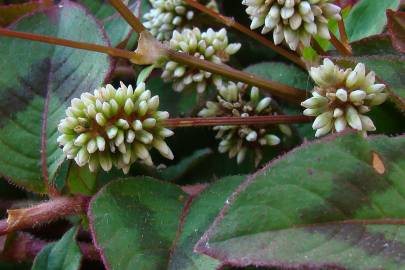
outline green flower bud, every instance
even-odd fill
[[[169,118],[167,112],[157,111],[159,104],[158,96],[151,97],[151,92],[145,89],[145,83],[140,83],[134,91],[132,86],[128,86],[122,85],[117,89],[110,85],[95,90],[93,95],[89,93],[82,94],[80,99],[74,99],[71,106],[67,110],[67,117],[61,120],[58,129],[62,133],[57,139],[68,159],[74,159],[79,166],[88,165],[91,171],[95,171],[100,167],[107,172],[114,166],[127,173],[134,162],[138,161],[149,165],[153,165],[149,152],[152,147],[157,148],[164,157],[173,159],[173,155],[170,149],[163,140],[173,134],[172,130],[162,127],[162,120]]]

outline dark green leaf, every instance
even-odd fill
[[[188,172],[195,168],[199,163],[207,158],[212,152],[213,151],[208,148],[204,149],[195,151],[192,155],[181,160],[178,164],[174,165],[171,166],[159,172],[160,177],[165,180],[171,181],[175,181],[183,176]]]
[[[77,194],[87,195],[89,196],[94,194],[96,190],[96,182],[97,174],[90,171],[87,166],[79,167],[76,163],[72,162],[69,169],[68,174],[66,181],[70,193]]]
[[[92,91],[103,83],[108,74],[111,67],[110,59],[106,55],[62,47],[51,46],[33,42],[5,37],[0,37],[0,44],[0,109],[0,150],[2,154],[0,158],[0,173],[14,183],[36,192],[44,192],[44,179],[53,180],[58,168],[64,159],[62,152],[58,147],[56,140],[58,135],[57,124],[62,117],[70,99],[77,96],[86,91]],[[19,31],[30,32],[99,44],[108,45],[107,41],[103,40],[104,34],[92,17],[88,16],[83,8],[71,2],[61,2],[62,7],[57,7],[25,17],[11,28]]]
[[[168,269],[171,270],[214,270],[219,264],[219,262],[207,256],[194,253],[193,248],[196,243],[201,237],[208,227],[213,221],[226,201],[233,191],[245,178],[244,176],[230,176],[222,179],[214,183],[201,193],[193,200],[189,209],[185,209],[186,213],[185,220],[174,250],[172,253]]]
[[[333,135],[324,139],[300,147],[281,158],[274,161],[242,184],[233,195],[212,226],[197,245],[197,250],[234,266],[276,266],[285,269],[380,269],[391,270],[404,269],[405,259],[405,163],[403,152],[405,148],[405,136],[393,138],[382,136],[365,139],[357,133],[351,132],[339,136]]]
[[[160,77],[152,77],[146,82],[148,89],[155,95],[159,95],[160,99],[160,109],[170,112],[171,117],[175,117],[185,115],[190,115],[193,111],[197,104],[197,96],[196,91],[191,90],[180,93],[174,91],[170,83],[164,83]]]
[[[136,177],[119,180],[112,182],[103,188],[91,201],[89,212],[90,225],[95,241],[103,256],[103,261],[107,269],[125,270],[142,269],[158,270],[165,269],[168,263],[170,248],[176,236],[183,204],[187,199],[185,193],[178,187],[172,184],[157,181],[151,178],[143,177]]]
[[[75,236],[77,232],[77,228],[73,228],[64,234],[64,235],[58,242],[49,244],[43,248],[41,252],[37,256],[34,261],[32,268],[32,270],[79,270],[82,257],[82,255],[79,247],[75,240]]]

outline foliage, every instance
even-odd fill
[[[205,270],[224,269],[301,269],[405,270],[405,94],[405,14],[400,0],[319,1],[315,4],[302,4],[300,11],[290,10],[296,3],[289,0],[260,9],[261,1],[231,0],[200,0],[200,9],[191,1],[109,0],[0,0],[0,84],[0,210],[4,219],[0,221],[0,269],[68,270],[89,269]],[[175,134],[165,140],[146,141],[137,154],[139,158],[129,159],[125,148],[130,148],[133,141],[144,140],[152,133],[159,139],[172,134],[171,128]],[[151,30],[159,42],[117,11],[121,2]],[[39,36],[16,38],[16,31],[68,40],[65,46],[33,41]],[[102,138],[106,130],[115,130],[110,122],[122,125],[98,152],[92,150],[98,145],[89,138],[95,134]],[[347,119],[346,97],[340,96],[344,91],[361,115],[361,119]],[[93,107],[104,112],[106,120],[97,127],[88,116]],[[368,135],[331,123],[334,112],[351,127],[371,131]],[[114,159],[107,164],[98,160],[106,144]],[[317,116],[328,112],[327,120],[303,116],[302,101],[308,109],[306,115]],[[313,129],[323,129],[332,134],[318,140]],[[121,88],[132,98],[129,106],[120,99]],[[290,30],[274,36],[273,32],[287,22]],[[141,111],[157,111],[159,106],[160,113],[144,119]],[[87,167],[89,152],[98,159]],[[86,134],[86,144],[80,144],[78,133]],[[72,118],[85,129],[78,130]],[[117,113],[110,114],[115,101]],[[73,49],[71,40],[79,44]],[[93,45],[78,49],[85,43]],[[58,125],[63,118],[64,129]],[[133,65],[136,61],[147,65]],[[274,37],[279,45],[272,44]]]

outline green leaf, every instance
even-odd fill
[[[222,179],[214,183],[201,193],[193,200],[191,205],[187,211],[184,223],[170,260],[168,270],[214,270],[219,266],[219,262],[207,256],[194,253],[193,248],[197,241],[198,241],[217,215],[224,204],[233,191],[245,178],[244,176],[231,176]]]
[[[79,194],[88,196],[93,195],[96,191],[96,182],[97,174],[90,171],[88,166],[80,167],[74,162],[72,162],[69,169],[67,178],[66,180],[69,191],[73,194]]]
[[[203,149],[195,151],[192,155],[191,155],[182,159],[179,163],[171,166],[159,172],[159,176],[163,179],[169,181],[176,181],[196,167],[199,163],[207,158],[212,154],[212,150],[208,148]]]
[[[247,67],[244,71],[254,74],[266,79],[275,81],[307,91],[312,90],[313,84],[307,72],[292,64],[287,64],[279,62],[262,62],[264,63],[255,64]]]
[[[91,201],[89,212],[90,226],[95,242],[103,257],[103,261],[107,269],[125,270],[142,269],[154,269],[159,270],[167,267],[171,245],[175,239],[181,213],[186,196],[179,187],[172,184],[162,182],[146,177],[136,177],[114,181],[103,188]]]
[[[346,30],[350,41],[354,41],[370,36],[382,33],[387,23],[386,10],[391,9],[397,10],[399,7],[399,0],[362,0],[354,6],[349,15],[345,21]]]
[[[137,80],[137,85],[143,82],[145,82],[153,71],[155,67],[155,65],[151,65],[143,69],[142,70],[139,74]]]
[[[57,126],[60,119],[64,116],[66,108],[71,98],[76,97],[86,91],[92,91],[103,83],[112,67],[110,59],[105,55],[74,49],[50,45],[5,37],[0,37],[0,44],[0,122],[0,152],[3,153],[0,158],[0,173],[13,183],[36,192],[45,192],[44,179],[53,180],[58,168],[64,159],[62,151],[58,146],[56,140],[58,135]],[[104,45],[108,45],[107,41],[103,39],[104,34],[92,17],[87,16],[86,11],[79,5],[67,1],[61,3],[64,7],[57,7],[22,18],[12,29],[19,31],[35,33]]]
[[[41,252],[37,256],[34,261],[32,268],[32,270],[79,270],[81,262],[82,256],[79,246],[76,242],[75,237],[77,232],[77,228],[73,228],[64,234],[64,235],[58,242],[49,244],[43,248]]]
[[[405,159],[403,153],[405,146],[405,136],[392,138],[384,136],[371,137],[367,140],[357,133],[351,132],[338,136],[334,135],[300,147],[271,163],[243,183],[229,200],[210,229],[202,238],[196,246],[197,251],[211,256],[222,261],[225,265],[240,266],[254,265],[270,267],[275,266],[285,269],[351,269],[355,270],[376,269],[395,270],[404,269],[405,255],[404,249],[405,245]]]
[[[148,89],[155,95],[159,95],[160,99],[160,109],[164,110],[169,112],[171,117],[174,117],[193,114],[192,113],[197,105],[197,96],[196,91],[187,91],[180,93],[174,91],[170,83],[164,83],[160,77],[154,77],[149,79],[146,83]]]

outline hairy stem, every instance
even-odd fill
[[[113,57],[119,57],[128,59],[132,59],[136,53],[116,48],[103,46],[95,44],[74,41],[63,39],[42,35],[23,32],[14,31],[2,28],[0,28],[0,36],[5,36],[29,40],[56,45],[91,51],[107,54]]]
[[[12,243],[7,243],[7,247],[1,251],[0,259],[8,261],[33,261],[37,255],[49,242],[39,239],[37,239],[31,235],[27,233],[18,232],[10,242]],[[84,257],[84,258],[95,261],[100,260],[100,256],[95,248],[92,244],[82,242],[78,242],[79,247]],[[6,241],[6,236],[0,237],[0,243],[3,247]]]
[[[79,196],[77,197],[59,197],[29,208],[7,210],[8,216],[7,220],[0,220],[0,235],[2,235],[15,231],[29,228],[56,220],[71,215],[81,213],[88,202],[88,198]]]
[[[245,34],[261,43],[266,46],[270,48],[281,55],[305,69],[306,69],[305,63],[296,55],[286,50],[279,46],[277,46],[272,42],[263,36],[238,23],[232,18],[224,16],[217,12],[213,10],[208,8],[194,0],[185,0],[186,3],[196,9],[216,19],[221,22],[227,26],[231,27]]]
[[[280,115],[274,115],[272,116],[262,116],[240,117],[227,117],[187,118],[174,118],[165,120],[164,125],[171,128],[186,127],[216,126],[233,125],[259,125],[280,124],[284,124],[303,123],[312,122],[313,118],[301,115],[296,116]]]

